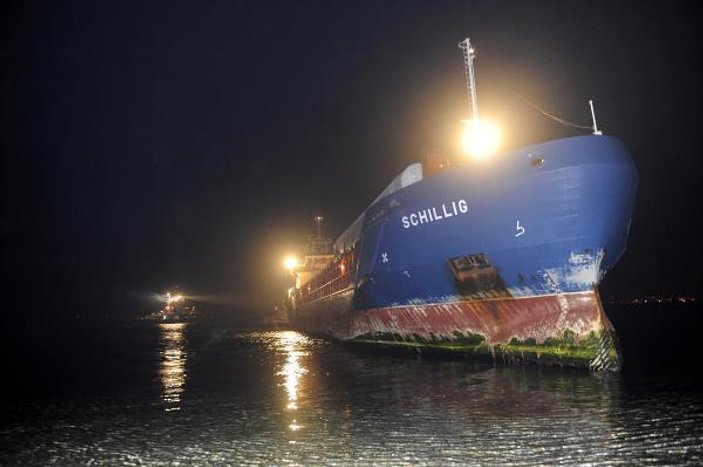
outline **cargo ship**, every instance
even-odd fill
[[[602,371],[619,371],[621,360],[616,333],[602,306],[598,289],[603,278],[625,252],[638,182],[636,167],[626,145],[616,137],[603,135],[597,128],[592,102],[593,134],[552,140],[492,155],[490,163],[413,164],[403,170],[335,241],[324,241],[318,234],[302,262],[290,268],[296,280],[288,295],[286,306],[290,325],[302,331],[342,341],[417,350],[434,349],[510,363],[554,365]],[[463,50],[473,115],[470,125],[478,122],[473,65],[474,51],[468,38],[459,44]]]

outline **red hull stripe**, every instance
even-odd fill
[[[603,311],[596,291],[517,298],[507,298],[439,304],[391,307],[349,312],[344,315],[330,316],[331,320],[324,320],[322,316],[317,316],[316,323],[311,327],[343,340],[371,334],[388,333],[419,336],[430,339],[432,335],[452,338],[459,332],[465,335],[472,333],[482,335],[488,344],[504,344],[515,338],[522,340],[534,338],[539,344],[549,337],[561,336],[568,329],[578,335],[586,335],[592,331],[599,332],[605,328],[611,331],[612,327]]]

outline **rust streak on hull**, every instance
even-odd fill
[[[618,370],[620,360],[613,327],[603,310],[597,291],[565,293],[519,298],[499,298],[448,303],[400,306],[332,314],[325,312],[326,305],[302,310],[297,322],[307,331],[324,334],[342,341],[354,340],[369,343],[441,347],[482,353],[500,357],[504,360],[583,367],[599,370]],[[340,309],[333,302],[329,308]]]

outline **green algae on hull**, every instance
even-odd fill
[[[511,364],[534,364],[564,367],[585,368],[597,371],[619,371],[619,354],[613,334],[607,331],[599,334],[592,330],[588,335],[579,337],[573,331],[566,329],[561,337],[550,337],[540,344],[533,338],[522,340],[514,338],[506,344],[489,345],[481,334],[454,332],[453,338],[431,334],[429,339],[418,335],[404,336],[392,333],[365,334],[348,341],[349,343],[373,346],[394,347],[400,350],[404,349],[419,352],[425,351],[429,354],[434,354],[468,358],[476,357]]]

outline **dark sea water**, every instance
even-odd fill
[[[703,465],[703,397],[698,379],[701,353],[688,342],[686,347],[665,332],[694,338],[687,326],[670,329],[660,323],[669,311],[630,309],[610,314],[621,332],[625,354],[630,363],[622,374],[595,374],[556,368],[512,367],[424,357],[388,356],[353,349],[286,330],[244,329],[215,325],[142,323],[57,330],[42,346],[35,343],[13,362],[6,365],[0,427],[0,465],[579,465]],[[688,310],[685,316],[691,325],[700,324],[700,314]]]

